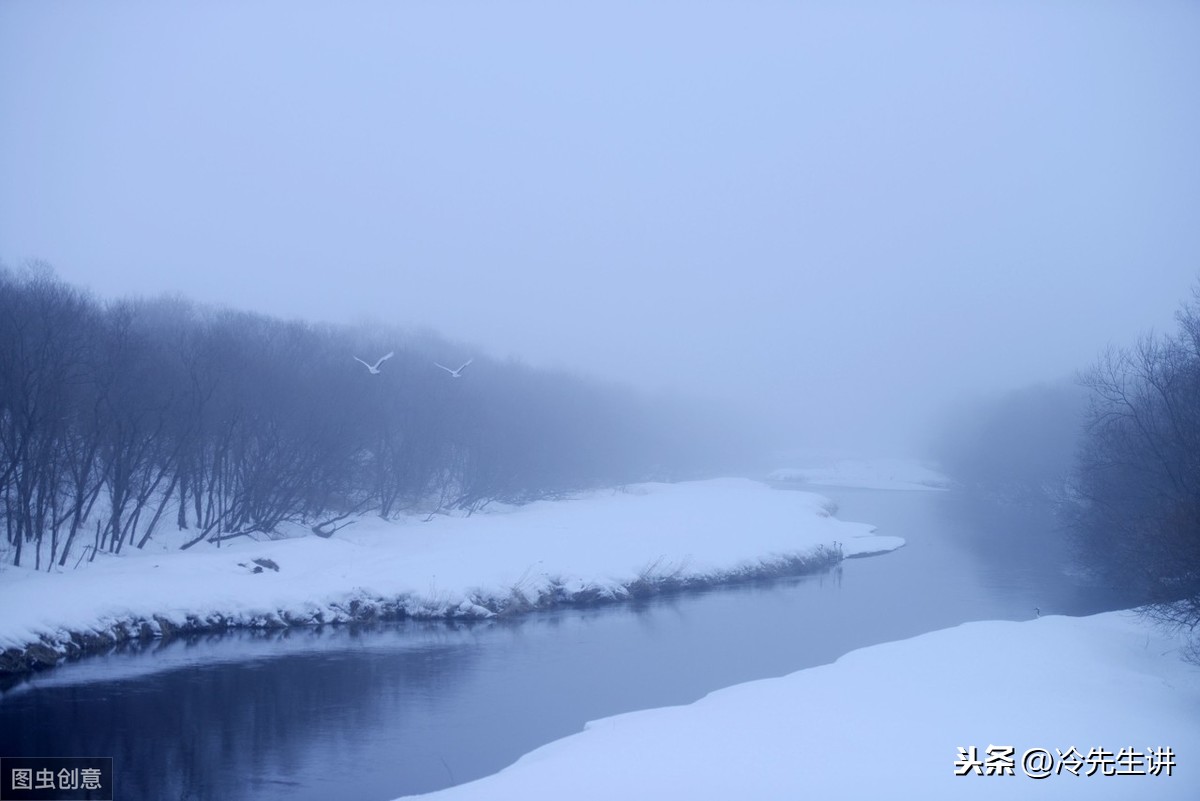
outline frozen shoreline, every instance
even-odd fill
[[[1200,704],[1200,668],[1180,659],[1181,638],[1163,633],[1128,611],[1079,618],[1047,617],[1025,622],[982,621],[856,650],[827,665],[725,688],[687,705],[649,709],[588,722],[583,731],[538,748],[495,775],[418,797],[440,801],[510,798],[570,798],[583,801],[619,798],[760,799],[880,799],[901,796],[926,799],[1193,799],[1200,795],[1200,729],[1195,723]],[[1043,778],[1032,778],[1022,765],[1025,752],[1044,748],[1056,764],[1069,765]],[[992,746],[1013,747],[1014,760],[1011,775],[986,775]],[[977,770],[970,762],[971,748],[981,763]],[[1109,770],[1133,770],[1125,775],[1104,775]],[[1117,756],[1123,748],[1132,751],[1122,762]]]
[[[829,499],[807,492],[781,492],[744,478],[675,484],[647,484],[590,493],[573,500],[542,502],[465,517],[412,518],[398,521],[363,518],[328,539],[307,535],[261,542],[235,541],[203,552],[166,550],[135,551],[103,559],[80,570],[49,573],[7,567],[0,571],[0,672],[19,673],[53,664],[64,657],[103,650],[120,641],[234,627],[264,628],[397,618],[480,618],[560,605],[610,603],[667,591],[821,570],[846,557],[886,552],[903,545],[902,538],[873,535],[873,526],[836,520]],[[254,572],[257,558],[278,566]]]

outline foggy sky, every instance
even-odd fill
[[[0,259],[11,268],[36,257],[103,296],[176,292],[204,301],[313,320],[429,326],[488,355],[572,369],[645,387],[712,396],[784,418],[803,441],[884,452],[914,446],[914,432],[956,396],[1052,379],[1086,366],[1109,341],[1123,345],[1151,327],[1166,330],[1200,272],[1200,6],[1192,2],[471,2],[81,3],[13,0],[0,4]]]

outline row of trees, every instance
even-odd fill
[[[275,529],[283,521],[305,521],[327,534],[341,516],[370,510],[389,517],[418,506],[474,508],[493,499],[520,502],[586,487],[675,474],[716,455],[682,421],[678,410],[576,376],[476,358],[464,378],[453,379],[433,364],[466,356],[461,349],[435,336],[285,322],[250,313],[204,309],[179,299],[133,300],[102,304],[43,269],[0,275],[0,505],[8,554],[13,564],[66,565],[71,555],[140,547],[167,524],[190,532],[182,547]],[[352,356],[374,357],[395,350],[378,374],[369,374]]]

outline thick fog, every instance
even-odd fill
[[[429,327],[492,356],[566,368],[652,390],[705,396],[778,421],[780,445],[840,446],[878,453],[920,449],[920,434],[955,398],[1059,379],[1087,366],[1107,343],[1126,344],[1151,327],[1166,328],[1200,270],[1200,5],[1188,2],[606,2],[84,3],[8,1],[0,8],[0,259],[11,268],[36,257],[102,297],[171,293],[286,317]]]

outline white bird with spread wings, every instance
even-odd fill
[[[379,368],[382,363],[394,355],[394,351],[379,358],[373,365],[355,356],[354,359],[364,365],[370,374],[380,374],[380,369]]]
[[[435,365],[448,372],[452,378],[462,378],[462,371],[473,362],[473,358],[469,359],[456,369],[452,369],[450,368],[435,362]]]

